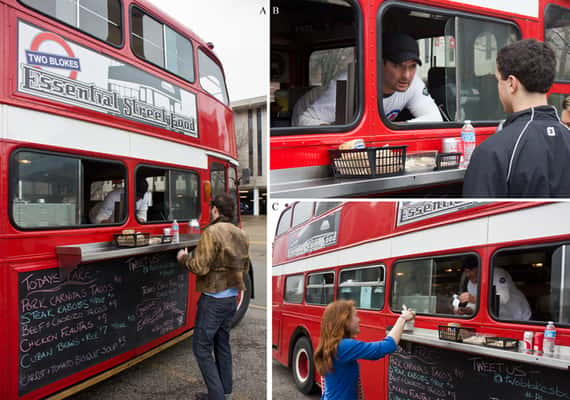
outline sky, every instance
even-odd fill
[[[224,67],[229,94],[231,102],[266,95],[268,78],[268,7],[265,0],[148,0],[154,5],[193,31],[204,41],[214,43],[214,51],[221,61]]]

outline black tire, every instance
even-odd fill
[[[291,368],[294,380],[297,387],[303,394],[309,394],[315,391],[316,386],[314,381],[315,377],[315,365],[314,363],[312,346],[309,339],[305,336],[301,336],[296,342],[293,350]]]
[[[238,307],[234,316],[232,323],[232,328],[237,326],[241,320],[242,320],[246,313],[251,299],[252,288],[252,284],[250,275],[246,272],[244,275],[244,283],[247,289],[246,291],[242,291],[238,297]]]

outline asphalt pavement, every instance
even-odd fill
[[[133,400],[192,399],[194,393],[206,391],[203,381],[192,351],[192,338],[189,338],[130,368],[69,398],[75,400],[91,400],[95,399],[116,400]],[[254,267],[255,298],[251,301],[249,310],[239,325],[232,331],[231,340],[233,356],[234,400],[257,400],[266,399],[267,366],[266,359],[266,249],[265,245],[266,217],[243,216],[242,226],[250,238],[250,253]]]

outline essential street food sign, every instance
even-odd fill
[[[64,39],[60,36],[19,21],[18,90],[21,92],[141,122],[184,134],[193,137],[198,138],[196,95],[130,65],[122,63]]]
[[[403,201],[398,203],[398,213],[397,226],[403,225],[438,216],[486,204],[482,202],[450,201]]]

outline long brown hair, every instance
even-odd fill
[[[355,309],[353,301],[349,300],[338,300],[329,304],[324,311],[321,322],[321,326],[320,341],[314,355],[315,364],[319,374],[324,375],[329,372],[333,372],[333,362],[339,344],[341,339],[351,337],[351,333],[349,329],[349,322]]]

